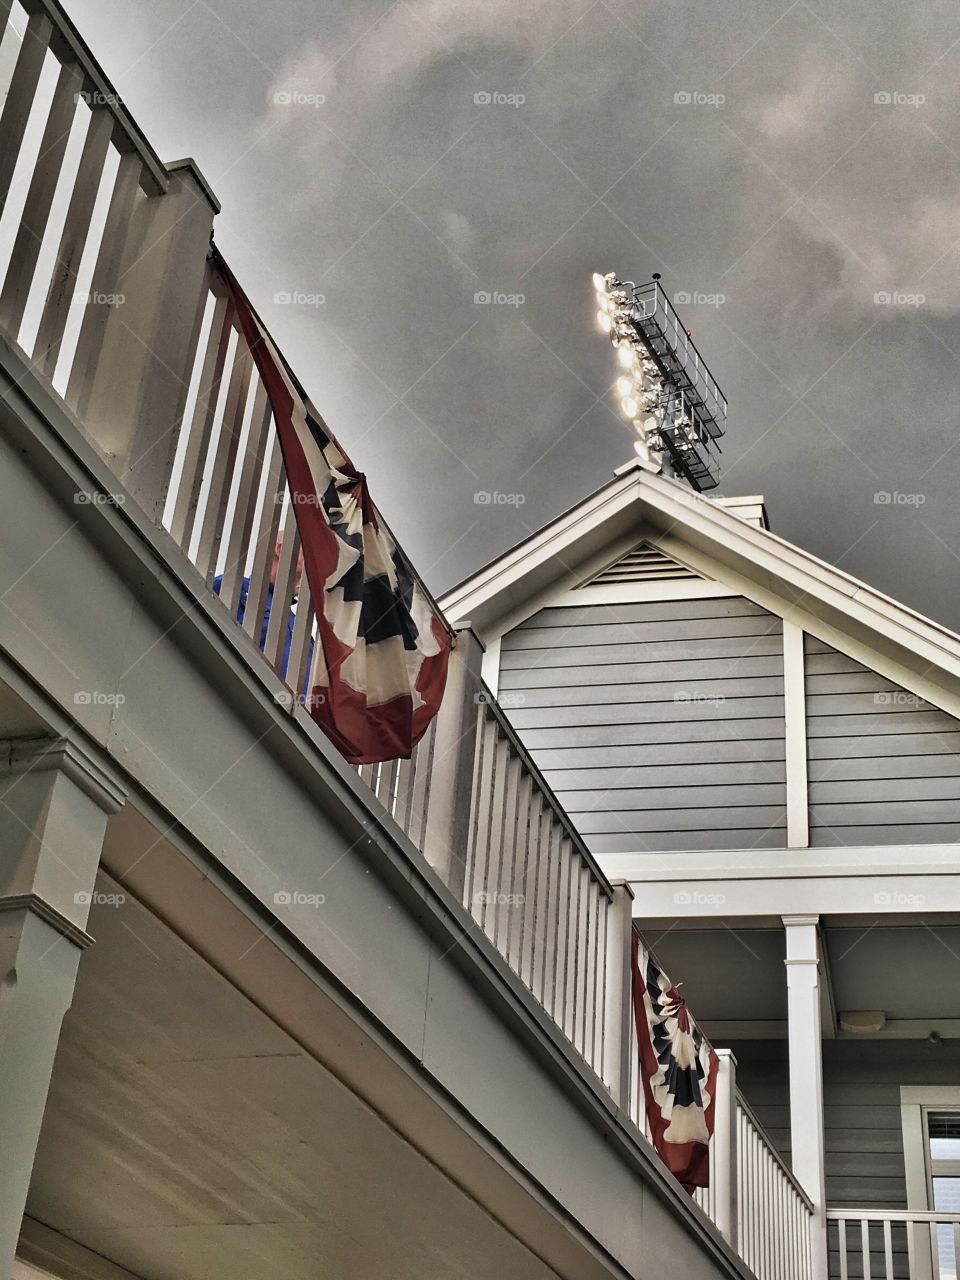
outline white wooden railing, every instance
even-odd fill
[[[895,1210],[833,1209],[826,1212],[832,1275],[845,1280],[957,1280],[957,1260],[960,1256],[960,1213]]]
[[[617,904],[617,896],[534,764],[494,697],[478,678],[478,662],[461,668],[451,683],[441,714],[408,761],[361,767],[357,770],[398,824],[420,848],[475,921],[598,1076],[614,1090],[618,1086],[624,1033],[626,931],[629,926],[629,901]],[[460,780],[459,803],[450,806],[450,792]],[[477,643],[467,634],[461,634],[458,650]]]
[[[139,130],[56,0],[0,0],[0,347],[12,347],[95,445],[127,493],[168,533],[282,682],[281,700],[296,717],[316,627],[309,587],[298,575],[299,543],[268,400],[208,249],[216,200],[191,161],[164,167]],[[559,1029],[575,1056],[606,1086],[624,1115],[646,1131],[639,1093],[630,993],[630,890],[609,884],[480,677],[480,648],[469,631],[458,638],[443,708],[410,759],[358,770],[386,814],[411,840]],[[803,1235],[810,1207],[736,1090],[734,1064],[727,1054],[717,1134],[711,1146],[712,1186],[697,1201],[762,1280],[806,1280],[810,1268]]]
[[[738,1092],[736,1121],[738,1205],[738,1249],[744,1260],[761,1280],[807,1280],[812,1275],[811,1234],[813,1205],[766,1135],[761,1125],[742,1096]]]

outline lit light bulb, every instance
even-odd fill
[[[632,395],[634,388],[633,379],[626,377],[620,377],[617,381],[617,389],[620,396],[625,397]]]
[[[592,276],[592,280],[594,287],[598,293],[606,293],[606,280],[604,276],[596,272]]]
[[[621,410],[626,418],[633,419],[637,414],[639,410],[639,406],[637,401],[633,396],[628,396],[621,399]]]
[[[617,349],[617,357],[620,365],[624,368],[631,368],[634,362],[634,351],[632,345],[628,342],[622,342]]]
[[[597,314],[597,321],[600,328],[603,332],[609,333],[612,328],[612,321],[610,316],[605,312],[601,310]]]

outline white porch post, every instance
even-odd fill
[[[463,889],[471,818],[471,804],[474,770],[483,648],[475,633],[467,625],[456,632],[456,645],[451,653],[443,702],[437,717],[427,822],[423,842],[424,855],[451,890],[459,896]]]
[[[738,1248],[738,1181],[736,1057],[730,1049],[715,1049],[719,1062],[714,1120],[714,1168],[716,1215],[716,1225],[734,1250]]]
[[[631,1063],[638,1053],[632,1001],[632,964],[631,949],[633,928],[632,907],[634,895],[628,882],[614,882],[614,899],[608,910],[607,924],[604,1029],[603,1079],[621,1110],[628,1116],[630,1108]]]
[[[786,938],[786,959],[788,999],[789,1074],[792,1165],[794,1174],[813,1203],[811,1250],[814,1280],[824,1280],[827,1276],[827,1254],[824,1161],[824,1111],[823,1100],[818,916],[814,915],[783,916]]]
[[[63,1016],[71,1004],[80,953],[92,941],[85,931],[108,815],[120,807],[124,794],[82,750],[66,740],[46,739],[0,744],[0,1153],[0,1278],[11,1276]]]

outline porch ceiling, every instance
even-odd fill
[[[948,1022],[960,1021],[960,920],[932,915],[929,919],[891,925],[866,917],[855,924],[848,919],[824,922],[822,930],[834,1007],[839,1012],[882,1009],[888,1022],[911,1023],[911,1035],[922,1036]],[[648,928],[645,934],[671,977],[683,983],[683,992],[694,1015],[708,1028],[715,1023],[755,1024],[758,1037],[784,1033],[787,1011],[783,929],[735,929],[719,923],[714,927],[689,927],[662,934]],[[737,1034],[747,1035],[746,1025]]]
[[[136,1274],[163,1280],[230,1280],[264,1276],[293,1280],[389,1275],[397,1280],[455,1275],[478,1280],[545,1280],[554,1274],[379,1117],[138,903],[129,899],[120,905],[95,906],[89,928],[98,943],[83,957],[74,1005],[65,1022],[28,1204],[28,1215]],[[110,894],[116,887],[104,879],[101,889]]]

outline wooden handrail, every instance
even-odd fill
[[[901,1210],[833,1209],[827,1208],[825,1217],[831,1221],[887,1221],[895,1223],[927,1223],[960,1224],[960,1213],[934,1211]]]

